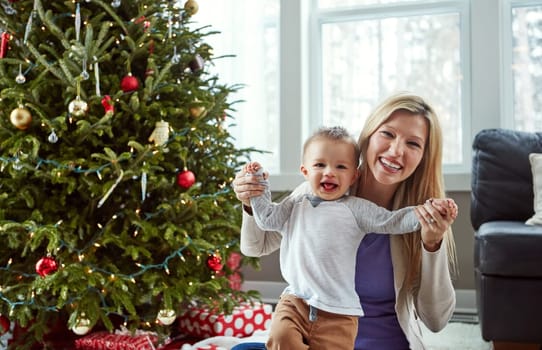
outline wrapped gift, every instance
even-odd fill
[[[106,331],[101,331],[99,332],[95,332],[78,339],[75,342],[76,349],[85,350],[156,350],[155,346],[159,338],[154,333],[146,332],[137,332],[134,334],[126,334],[126,332],[122,332],[110,333]]]
[[[269,328],[271,322],[272,306],[268,304],[256,303],[244,303],[234,308],[231,315],[213,312],[208,309],[195,306],[193,306],[179,315],[179,325],[181,333],[204,338],[218,336],[246,337],[251,335],[255,330],[264,330]]]

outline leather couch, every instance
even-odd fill
[[[486,129],[478,133],[473,142],[473,152],[471,190],[471,222],[475,232],[474,262],[477,305],[482,337],[487,341],[494,341],[542,344],[542,226],[532,226],[524,224],[534,213],[533,196],[534,198],[533,179],[529,157],[529,153],[542,153],[542,132],[524,132],[502,129]]]

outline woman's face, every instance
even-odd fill
[[[398,184],[408,178],[416,169],[422,159],[428,136],[428,123],[424,116],[418,115],[414,115],[409,112],[400,110],[394,112],[370,137],[366,155],[366,162],[375,180],[380,183],[387,185]]]

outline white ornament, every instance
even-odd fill
[[[146,197],[147,181],[147,173],[145,172],[143,172],[141,176],[141,198],[142,202],[144,201]]]
[[[72,327],[72,331],[76,334],[79,335],[83,335],[87,334],[90,330],[90,320],[86,319],[87,318],[82,318],[77,321],[76,325]]]
[[[119,176],[116,181],[109,189],[99,202],[97,206],[99,208],[101,207],[111,194],[113,191],[118,185],[122,179],[124,174],[123,170],[121,168]]]
[[[15,80],[18,84],[22,84],[26,82],[26,79],[23,73],[22,72],[22,66],[23,65],[19,64],[19,72],[15,79]]]
[[[165,310],[160,310],[157,316],[157,319],[161,324],[166,325],[170,325],[174,322],[176,318],[176,314],[174,310],[168,309],[163,309]]]
[[[51,143],[56,143],[58,141],[58,137],[54,130],[51,130],[53,131],[49,134],[48,139],[48,141]]]
[[[155,128],[151,134],[148,140],[152,143],[153,141],[156,146],[160,146],[165,145],[169,138],[169,123],[162,120],[155,123]]]

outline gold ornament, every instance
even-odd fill
[[[206,110],[204,106],[200,105],[196,105],[189,108],[190,115],[194,118],[198,118],[204,116],[206,112]],[[195,98],[194,103],[200,103],[199,99]]]
[[[184,8],[188,15],[192,16],[198,12],[199,7],[198,3],[194,0],[189,0],[185,2],[184,7]]]
[[[19,105],[19,107],[14,109],[11,113],[10,116],[10,120],[15,127],[21,130],[23,130],[27,129],[30,125],[32,121],[32,117],[29,111],[21,105]]]
[[[174,310],[168,309],[163,309],[165,310],[160,310],[157,316],[157,321],[163,325],[170,325],[174,322],[176,318],[176,314]]]
[[[68,107],[69,113],[76,117],[81,117],[85,115],[88,110],[88,105],[85,101],[81,100],[79,96],[77,96],[76,99],[70,102]]]
[[[82,318],[77,320],[76,325],[73,326],[72,329],[73,332],[78,335],[83,335],[87,334],[90,330],[91,329],[90,324],[90,320],[89,320],[85,318]]]
[[[190,115],[195,118],[197,118],[201,116],[203,116],[204,112],[205,112],[205,108],[202,106],[196,106],[190,108]]]

